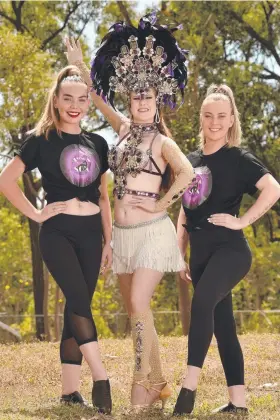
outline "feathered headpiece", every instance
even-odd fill
[[[184,90],[187,80],[186,56],[187,51],[180,49],[175,38],[172,34],[176,29],[181,29],[181,25],[170,30],[165,26],[156,24],[155,12],[141,18],[137,28],[122,22],[115,23],[110,29],[107,35],[103,38],[101,46],[97,52],[91,67],[91,76],[93,83],[93,89],[114,107],[114,99],[115,91],[126,95],[130,92],[145,93],[151,88],[156,88],[158,104],[167,104],[173,109],[176,104],[176,93],[179,89],[183,98]]]

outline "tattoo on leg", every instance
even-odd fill
[[[144,327],[143,323],[141,322],[137,322],[136,325],[136,335],[137,333],[136,340],[136,370],[139,371],[141,370],[141,357],[143,350],[143,345],[141,333],[143,331]]]

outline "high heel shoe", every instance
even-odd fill
[[[211,412],[215,414],[218,413],[229,413],[238,414],[243,416],[247,416],[249,413],[248,408],[244,407],[240,407],[236,406],[230,402],[228,404],[218,408],[212,411],[214,412]]]
[[[193,391],[186,388],[181,388],[181,390],[177,399],[173,414],[174,416],[179,415],[189,414],[193,411],[196,394],[196,390]]]
[[[70,394],[63,394],[60,399],[60,403],[67,404],[78,404],[81,406],[87,407],[89,406],[88,403],[82,396],[78,391],[76,391]]]
[[[151,403],[153,404],[159,401],[161,401],[162,405],[162,409],[164,409],[165,406],[167,401],[170,397],[172,393],[170,388],[167,382],[161,382],[163,383],[154,384],[150,386],[150,390],[152,390],[157,392],[159,393],[158,397]],[[161,386],[159,385],[164,385],[164,387],[160,390],[154,387],[157,386]]]
[[[92,394],[92,403],[94,407],[97,407],[99,413],[106,414],[110,414],[112,409],[112,403],[110,386],[109,379],[105,380],[100,380],[96,381],[93,383]]]
[[[148,404],[147,398],[149,394],[150,385],[148,381],[146,380],[144,380],[140,381],[133,381],[132,388],[135,385],[138,385],[144,388],[145,388],[146,392],[145,399],[144,397],[144,402],[140,404],[135,404],[131,403],[131,408],[137,412],[143,409],[145,409],[149,407],[149,402]],[[133,392],[133,388],[132,389],[131,392],[131,400],[133,400],[132,396]]]

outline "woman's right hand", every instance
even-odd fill
[[[83,55],[81,47],[79,40],[76,42],[74,38],[72,36],[71,40],[68,38],[65,39],[65,43],[67,50],[67,52],[65,52],[66,58],[67,56],[68,62],[69,64],[73,64],[78,61],[83,61]]]
[[[42,209],[43,210],[38,210],[36,220],[36,222],[41,223],[42,223],[50,218],[55,216],[66,211],[67,206],[65,202],[55,202],[50,204],[49,204]]]
[[[192,281],[190,274],[190,271],[189,266],[187,263],[186,266],[185,270],[181,270],[179,273],[180,278],[184,281],[188,283],[191,283]]]

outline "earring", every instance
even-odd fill
[[[157,124],[161,121],[160,120],[159,112],[158,108],[156,108],[155,121]]]

